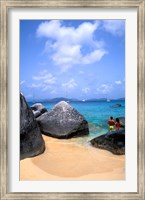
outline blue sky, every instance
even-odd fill
[[[116,98],[125,97],[125,20],[21,20],[20,23],[20,90],[25,96],[27,100],[39,98],[42,99],[60,97],[64,97],[81,99],[100,98]]]

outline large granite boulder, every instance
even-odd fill
[[[43,152],[45,148],[45,144],[40,131],[39,127],[35,118],[30,107],[28,105],[23,95],[21,93],[20,96],[20,158],[23,159],[29,157],[35,156]]]
[[[37,121],[39,125],[41,132],[45,134],[46,135],[61,139],[75,137],[81,136],[89,134],[88,122],[86,120],[79,112],[72,107],[66,102],[65,101],[61,101],[53,107],[53,109],[49,112],[44,113],[44,114],[37,118]]]
[[[90,141],[93,146],[99,148],[107,150],[113,153],[114,154],[120,155],[124,155],[125,153],[125,131],[123,128],[122,130],[109,132],[105,134],[95,138]]]
[[[33,105],[32,104],[31,108],[35,117],[36,118],[43,114],[43,113],[47,112],[47,110],[41,103],[37,103]]]

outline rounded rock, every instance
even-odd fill
[[[46,135],[61,139],[66,138],[77,137],[89,134],[88,122],[86,120],[81,114],[66,102],[65,101],[61,101],[53,107],[53,109],[49,112],[45,113],[36,119],[39,125],[41,131]]]
[[[21,93],[20,96],[20,159],[23,159],[29,157],[35,156],[41,153],[45,150],[45,144],[40,131],[39,127],[35,118],[30,107],[28,105],[23,95]]]

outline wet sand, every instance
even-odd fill
[[[107,151],[95,148],[87,144],[83,145],[76,142],[79,138],[75,138],[67,140],[61,140],[53,138],[43,135],[45,141],[46,149],[44,153],[38,156],[32,158],[28,158],[20,161],[20,180],[125,180],[125,156],[115,155]]]

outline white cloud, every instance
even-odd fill
[[[42,67],[46,66],[46,63],[44,62],[40,62],[38,63],[40,67],[41,65]]]
[[[51,86],[44,83],[38,83],[40,84],[31,83],[33,84],[29,87],[31,88],[42,89],[40,90],[45,91],[52,88],[51,87]]]
[[[45,53],[46,51],[50,54],[51,51],[51,58],[53,61],[55,65],[59,66],[62,72],[65,72],[75,64],[91,64],[96,62],[100,60],[107,52],[103,47],[104,43],[101,41],[94,40],[94,32],[98,29],[99,23],[99,21],[94,21],[93,23],[87,22],[80,24],[77,28],[64,26],[62,22],[59,20],[50,20],[52,21],[47,21],[40,24],[37,30],[37,36],[40,37],[44,37],[48,38],[48,40],[45,44]],[[83,53],[82,49],[83,49],[86,48],[86,53]],[[88,51],[88,46],[92,50]]]
[[[30,86],[33,88],[41,88],[43,92],[44,91],[45,91],[51,88],[51,86],[55,84],[56,82],[56,77],[54,76],[46,70],[44,70],[40,72],[39,73],[37,76],[33,76],[32,78],[35,82]]]
[[[24,80],[20,82],[20,85],[22,85],[27,81]]]
[[[24,97],[28,98],[32,98],[33,97],[32,94],[29,94]]]
[[[84,74],[84,71],[80,70],[79,73],[80,74]]]
[[[101,94],[107,94],[111,92],[113,88],[112,84],[102,84],[101,86],[97,88],[97,92]]]
[[[45,84],[51,84],[51,85],[56,83],[56,78],[54,77],[50,77],[52,78],[49,78],[45,80],[44,81]]]
[[[83,87],[82,92],[86,94],[90,91],[90,88],[88,87],[84,88]]]
[[[52,57],[52,59],[56,65],[57,65],[61,68],[61,72],[64,72],[68,70],[66,69],[69,69],[72,65],[80,63],[81,59],[81,57],[80,46],[78,45],[72,45],[66,44],[68,45],[63,45],[59,46],[57,50],[55,52]]]
[[[37,36],[40,37],[44,37],[51,38],[55,40],[60,43],[67,44],[80,44],[92,41],[92,35],[99,25],[99,21],[95,21],[94,23],[86,22],[82,23],[81,25],[76,28],[72,27],[63,26],[61,21],[59,20],[50,20],[52,21],[47,21],[40,24],[37,30]],[[56,44],[55,42],[54,44]]]
[[[103,27],[106,31],[111,33],[112,34],[116,36],[120,36],[124,35],[125,27],[125,21],[123,20],[103,20]]]
[[[34,83],[29,87],[34,88],[39,88],[43,86],[43,84],[39,83],[41,84],[36,84]]]
[[[114,84],[120,85],[123,83],[119,80],[114,82],[116,83]]]
[[[60,25],[61,25],[59,20],[52,20],[48,22],[49,21],[47,21],[40,24],[37,30],[37,36],[40,36],[38,37],[42,36],[46,37],[50,37],[54,39],[59,36],[57,35],[59,34],[58,31],[60,27]],[[53,31],[56,30],[55,32]]]
[[[62,88],[63,87],[67,89],[72,89],[76,87],[77,85],[77,84],[74,79],[72,79],[67,82],[62,84]]]
[[[57,94],[56,90],[55,89],[49,92],[52,94]]]
[[[56,77],[55,77],[50,73],[49,73],[45,70],[41,72],[40,72],[38,76],[33,76],[32,79],[38,81],[43,81],[44,84],[54,84],[56,81]]]
[[[47,91],[45,90],[51,89],[51,86],[43,84],[42,87],[42,91]]]
[[[101,59],[103,56],[104,55],[108,53],[106,51],[102,49],[103,50],[99,49],[101,50],[96,50],[87,55],[83,57],[82,62],[84,64],[88,64],[95,63],[97,61],[101,60]]]

